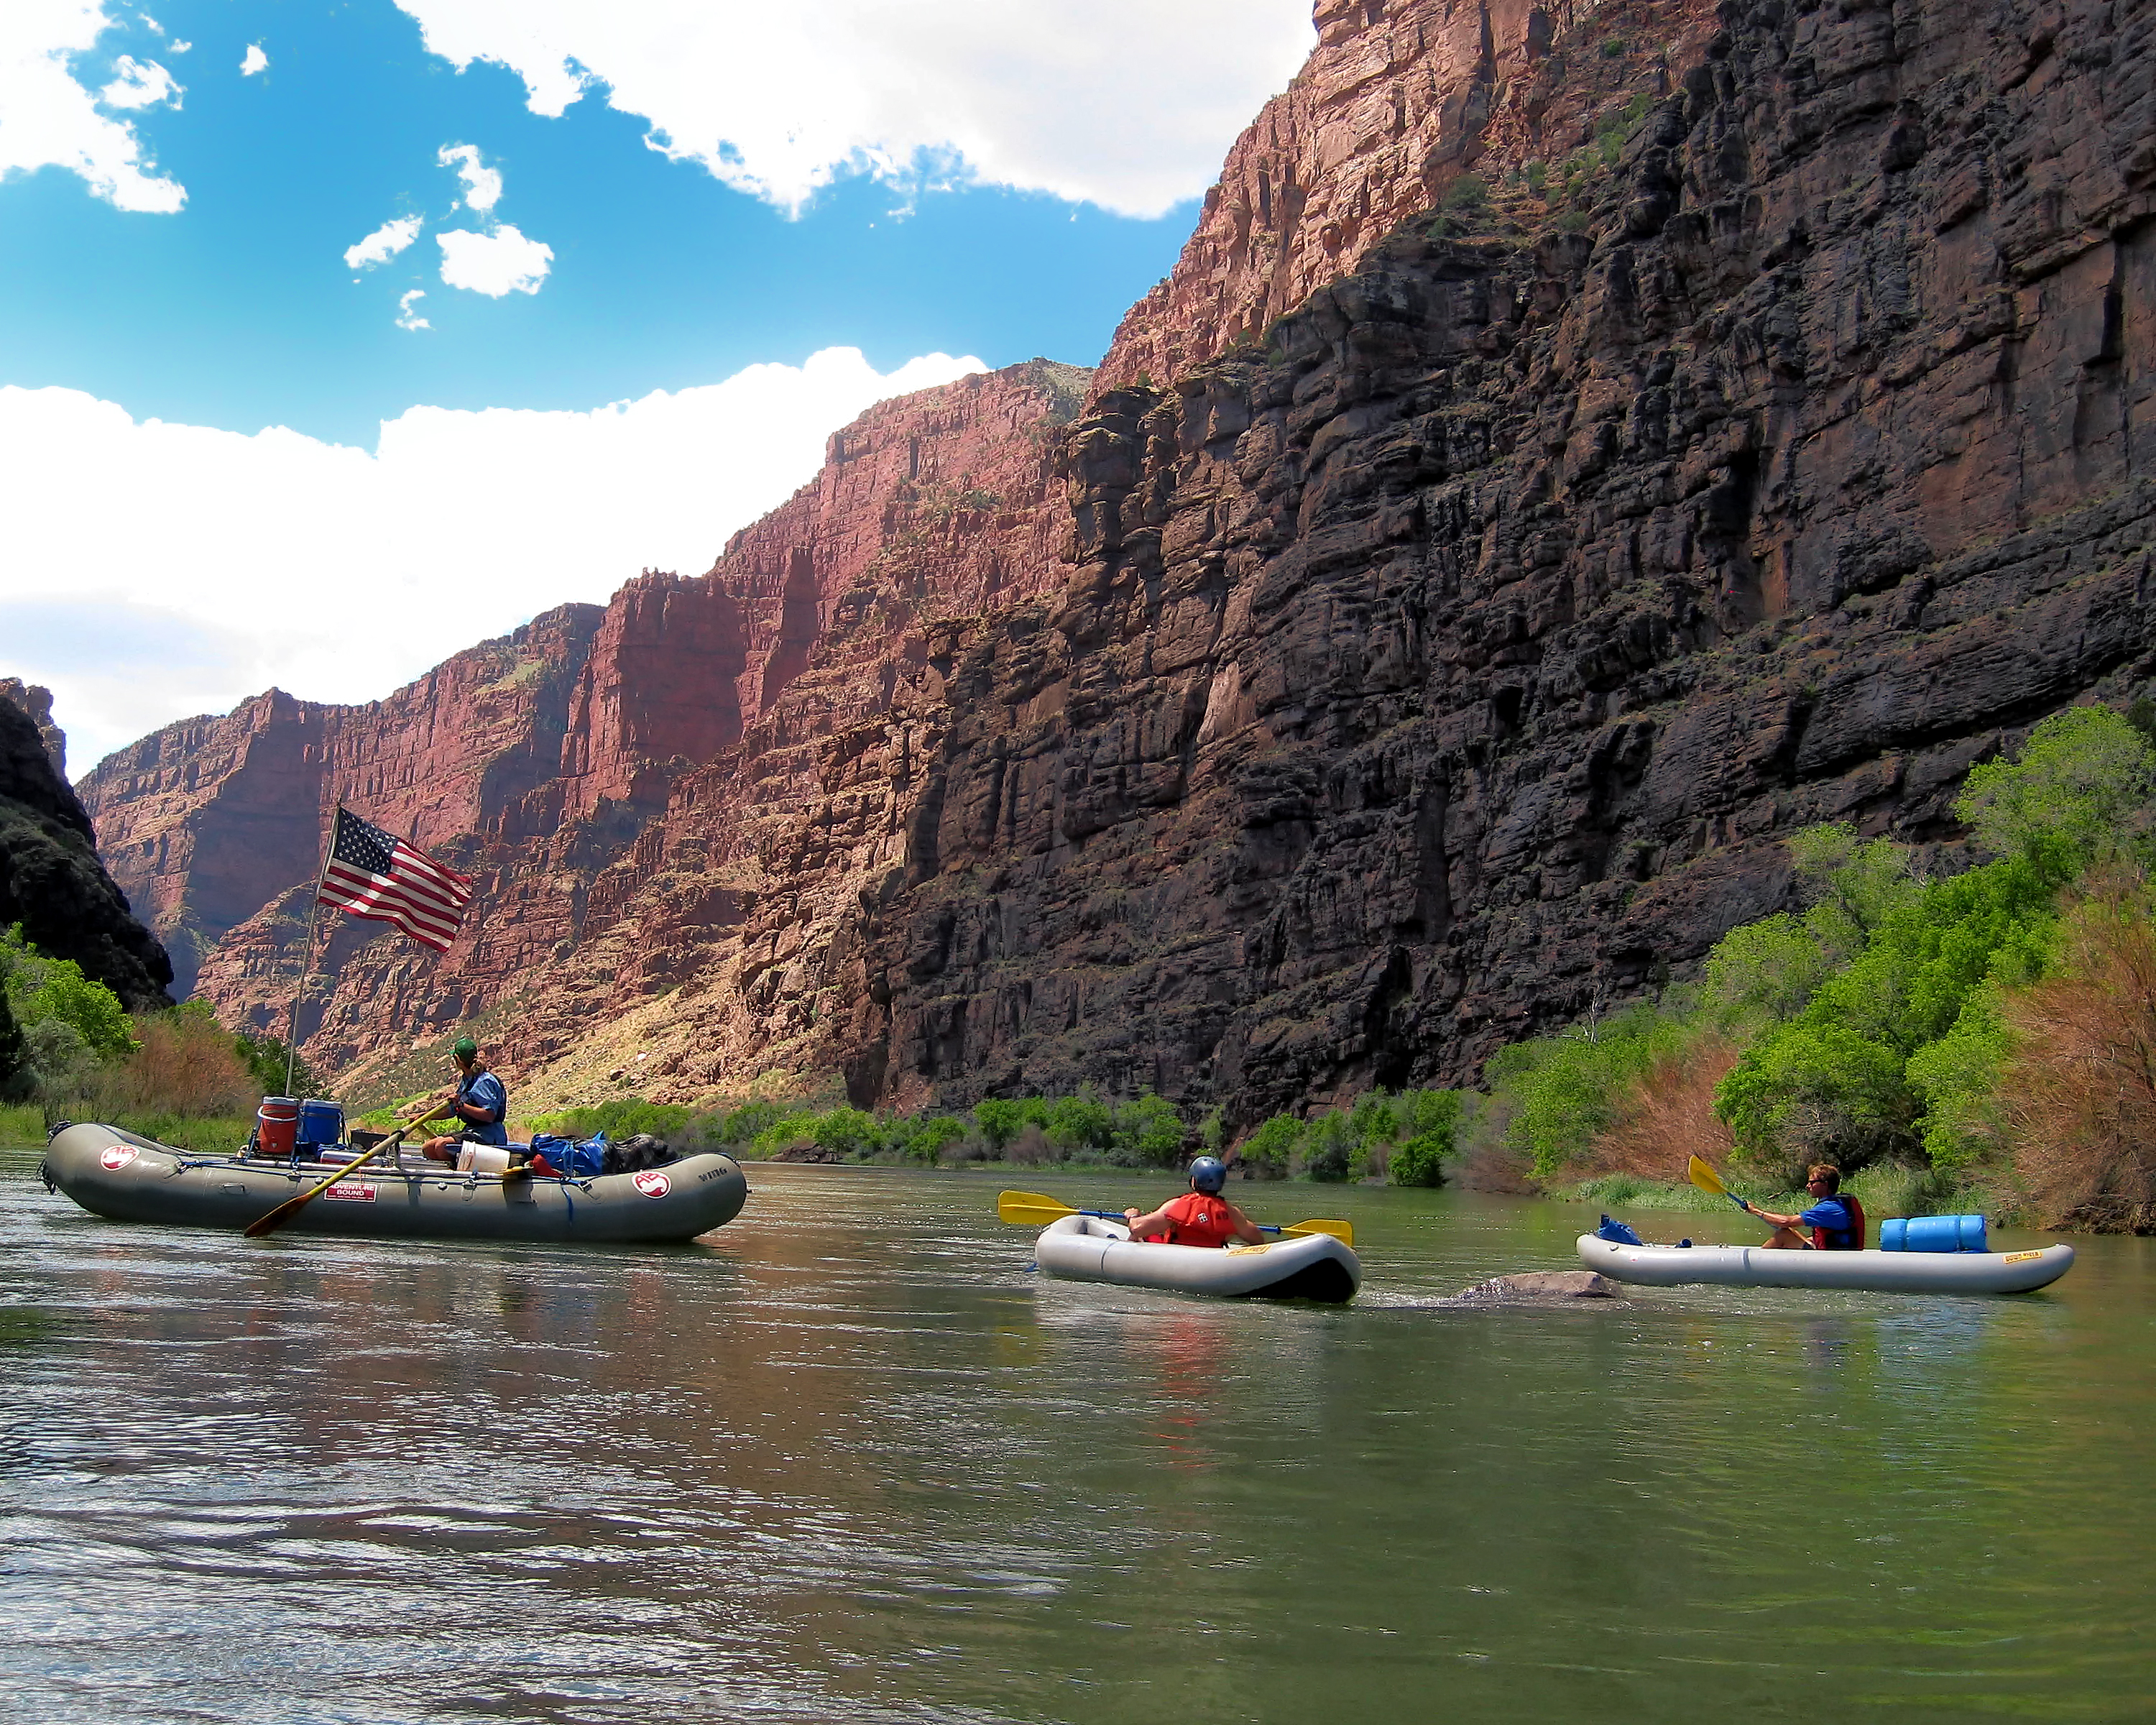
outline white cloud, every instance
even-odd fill
[[[415,241],[424,224],[424,217],[417,215],[391,220],[343,252],[343,257],[346,268],[357,270],[385,262],[403,252]]]
[[[305,698],[352,701],[379,697],[454,651],[568,599],[601,601],[642,566],[701,572],[732,531],[781,501],[817,470],[826,436],[875,401],[981,369],[978,361],[932,355],[880,376],[855,349],[819,352],[801,366],[757,365],[724,382],[583,412],[455,411],[418,406],[383,425],[377,452],[324,444],[280,428],[252,435],[132,418],[120,407],[69,389],[0,388],[0,470],[8,474],[10,506],[0,513],[0,670],[54,686],[78,771],[151,728],[197,711],[223,711],[273,683]]]
[[[152,16],[145,12],[139,14],[141,23],[155,34],[162,35],[167,33],[162,25]]]
[[[549,245],[526,239],[513,224],[504,223],[490,234],[454,229],[437,235],[443,253],[441,278],[446,285],[500,298],[512,291],[536,294],[550,270],[553,253]]]
[[[73,74],[71,59],[90,50],[102,34],[115,25],[97,0],[7,0],[0,7],[0,178],[54,165],[80,176],[95,194],[123,210],[171,214],[183,207],[187,193],[177,182],[160,176],[132,124],[98,111],[96,96]]]
[[[413,331],[432,328],[429,320],[415,311],[416,302],[426,296],[424,290],[413,289],[400,295],[398,316],[395,321],[398,327]]]
[[[193,45],[191,41],[174,39],[170,44],[169,51],[176,54],[190,52]]]
[[[268,58],[259,44],[251,44],[248,48],[239,69],[243,76],[249,76],[266,69],[270,63]]]
[[[442,166],[455,167],[465,187],[465,202],[472,211],[483,215],[492,209],[501,196],[504,185],[499,171],[483,166],[480,149],[471,145],[444,146],[438,152],[438,162]]]
[[[1210,185],[1231,141],[1298,68],[1312,44],[1310,0],[397,0],[421,24],[429,49],[462,69],[480,59],[508,66],[524,80],[532,111],[555,116],[599,84],[613,107],[647,120],[653,148],[701,162],[725,182],[793,210],[840,173],[867,171],[903,183],[957,162],[982,180],[1152,217]],[[1173,68],[1168,86],[1133,90],[1134,43],[1147,64]]]
[[[178,109],[184,92],[165,68],[155,62],[139,62],[123,54],[114,64],[115,79],[99,92],[99,100],[106,107],[131,110],[167,103]]]

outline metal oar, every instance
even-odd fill
[[[1128,1219],[1122,1212],[1075,1209],[1047,1195],[1006,1190],[998,1196],[998,1218],[1004,1222],[1018,1225],[1039,1227],[1070,1215],[1090,1215],[1120,1222]],[[1309,1219],[1291,1225],[1258,1224],[1264,1232],[1291,1236],[1328,1235],[1352,1247],[1353,1244],[1352,1224],[1343,1219]]]

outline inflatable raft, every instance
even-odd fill
[[[2016,1252],[1823,1251],[1732,1246],[1675,1246],[1623,1244],[1587,1234],[1578,1237],[1577,1251],[1585,1266],[1620,1282],[1659,1286],[1703,1284],[1754,1287],[1822,1288],[1902,1293],[2015,1293],[2042,1288],[2062,1276],[2075,1261],[2074,1248],[2063,1245]]]
[[[383,1237],[534,1240],[586,1243],[682,1241],[719,1227],[740,1213],[748,1189],[741,1168],[728,1156],[703,1153],[641,1172],[581,1179],[463,1173],[408,1156],[403,1165],[372,1162],[295,1213],[280,1231]],[[82,1123],[69,1127],[53,1137],[40,1172],[48,1184],[94,1214],[116,1219],[238,1230],[314,1184],[338,1165],[194,1155],[109,1126]]]
[[[1034,1256],[1040,1270],[1056,1277],[1227,1297],[1294,1298],[1340,1304],[1353,1299],[1360,1285],[1360,1263],[1353,1250],[1330,1235],[1299,1235],[1257,1245],[1214,1249],[1132,1241],[1122,1224],[1087,1215],[1072,1215],[1051,1223],[1037,1238]]]

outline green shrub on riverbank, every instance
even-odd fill
[[[938,1166],[992,1163],[1019,1168],[1041,1167],[1179,1170],[1197,1153],[1222,1151],[1220,1110],[1190,1116],[1157,1094],[1112,1101],[1082,1092],[1070,1096],[984,1099],[967,1112],[880,1117],[848,1106],[824,1109],[760,1099],[701,1111],[628,1098],[531,1118],[524,1127],[582,1138],[603,1131],[615,1139],[641,1131],[664,1137],[678,1151],[721,1150],[745,1159],[809,1159]],[[1231,1163],[1262,1178],[1299,1176],[1316,1180],[1378,1179],[1424,1186],[1440,1185],[1463,1112],[1463,1095],[1454,1091],[1407,1091],[1395,1096],[1380,1089],[1308,1121],[1281,1115],[1226,1152]]]
[[[1832,825],[1806,829],[1789,841],[1804,907],[1734,929],[1708,955],[1700,984],[1502,1051],[1485,1069],[1491,1096],[1476,1146],[1511,1158],[1544,1185],[1599,1196],[1599,1176],[1668,1181],[1693,1153],[1726,1161],[1757,1184],[1794,1188],[1809,1161],[1836,1162],[1874,1214],[1917,1214],[1955,1204],[2009,1213],[2030,1195],[2055,1223],[2078,1204],[2156,1222],[2156,1165],[2123,1147],[2137,1136],[2108,1126],[2141,1084],[2128,1058],[2110,1059],[2039,1024],[2035,1005],[2084,978],[2076,1010],[2098,1041],[2134,1038],[2101,1026],[2143,1009],[2133,965],[2105,957],[2149,930],[2148,866],[2156,762],[2142,726],[2102,707],[2079,707],[2044,721],[2016,759],[1974,768],[1956,807],[1984,860],[1945,876],[1925,877],[1910,848]],[[2102,1069],[2111,1111],[2084,1107],[2090,1080],[2046,1075],[2070,1058],[2083,1075]],[[2066,927],[2109,931],[2110,946],[2061,937]],[[2049,1096],[2051,1124],[2040,1131],[2030,1098]],[[2043,1171],[2030,1159],[2041,1135]]]
[[[8,1132],[19,1132],[18,1119],[35,1115],[37,1139],[58,1119],[100,1120],[192,1149],[235,1149],[249,1131],[255,1098],[268,1086],[282,1089],[285,1051],[276,1040],[239,1034],[220,1026],[208,1005],[194,1001],[161,1012],[128,1014],[110,989],[86,977],[76,963],[42,954],[16,927],[0,934],[0,1099],[23,1112],[11,1117]],[[302,1066],[296,1076],[312,1082]]]

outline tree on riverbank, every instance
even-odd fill
[[[49,957],[25,940],[18,927],[0,935],[0,1101],[33,1106],[44,1119],[99,1118],[191,1147],[234,1148],[245,1136],[257,1095],[283,1091],[286,1075],[283,1044],[227,1030],[202,1002],[131,1016],[111,989],[87,977],[74,962]],[[314,1081],[301,1065],[295,1075],[303,1088]]]
[[[2141,967],[2156,963],[2148,880],[2156,759],[2141,728],[2105,707],[2082,707],[2044,720],[2017,759],[1977,766],[1956,805],[1980,861],[1945,877],[1923,877],[1908,847],[1830,825],[1802,831],[1789,841],[1804,907],[1735,929],[1708,954],[1699,983],[1608,1019],[1509,1048],[1491,1061],[1483,1148],[1509,1153],[1548,1186],[1618,1173],[1678,1178],[1689,1153],[1728,1158],[1756,1179],[1792,1186],[1806,1162],[1827,1158],[1852,1172],[1880,1164],[1922,1178],[1903,1183],[1915,1198],[2003,1210],[2025,1206],[2054,1225],[2149,1225],[2156,1218],[2156,1168],[2138,1153],[2142,1133],[2140,1050],[2156,1045],[2156,1004]]]

